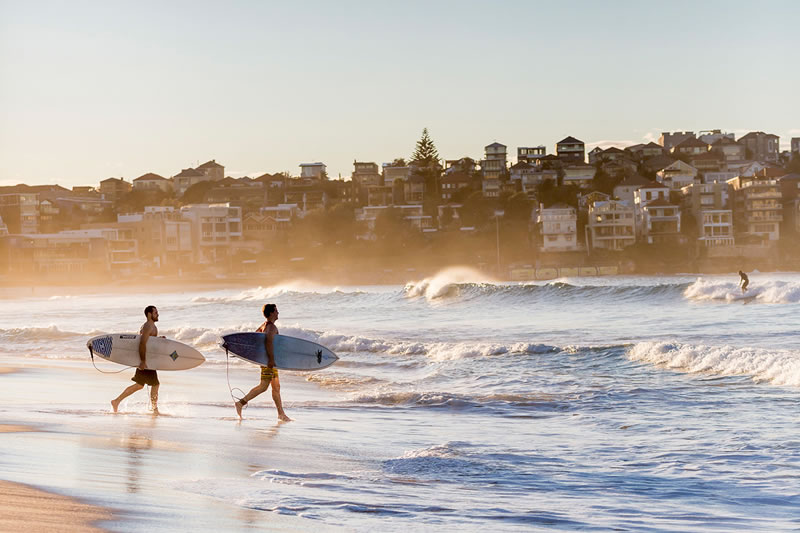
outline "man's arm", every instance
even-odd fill
[[[143,369],[147,369],[146,360],[146,346],[148,338],[151,332],[151,327],[147,324],[142,330],[140,337],[139,348],[139,352],[141,363],[137,368]]]
[[[267,329],[267,332],[265,342],[266,351],[268,359],[268,368],[274,368],[275,366],[273,342],[275,334],[275,328],[273,327]]]

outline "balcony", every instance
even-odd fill
[[[776,213],[774,214],[765,215],[759,216],[753,215],[749,215],[745,218],[747,222],[780,222],[784,220],[781,214]]]
[[[780,191],[764,191],[760,192],[752,191],[745,191],[745,200],[758,199],[781,199],[782,195]]]

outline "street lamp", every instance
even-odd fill
[[[498,278],[500,275],[500,259],[499,236],[499,217],[504,215],[504,210],[495,210],[494,214],[496,222],[496,241],[497,263],[497,272]]]

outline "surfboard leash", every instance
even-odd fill
[[[93,351],[91,347],[87,347],[89,351],[92,364],[97,371],[101,373],[112,374],[120,373],[124,371],[135,367],[132,366],[127,366],[120,370],[116,371],[104,371],[99,369],[96,365],[94,359],[94,355]]]
[[[245,395],[244,391],[238,388],[232,388],[230,383],[229,372],[229,354],[228,350],[227,345],[223,345],[226,355],[226,377],[230,395],[234,402],[234,403],[238,403],[243,399]],[[240,398],[236,398],[234,395],[234,390],[238,391],[242,394]],[[243,402],[242,408],[246,409],[248,404]]]

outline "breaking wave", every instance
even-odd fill
[[[786,350],[770,350],[758,348],[738,348],[730,346],[714,346],[659,342],[641,342],[630,348],[627,355],[631,360],[649,363],[662,367],[687,372],[712,374],[724,376],[751,376],[755,382],[779,385],[800,386],[800,354]]]
[[[515,300],[530,300],[547,298],[592,299],[610,298],[631,300],[651,298],[655,296],[679,297],[689,287],[690,283],[682,283],[650,285],[607,286],[603,285],[575,285],[560,281],[538,284],[532,283],[512,284],[478,283],[448,283],[435,286],[409,283],[404,287],[404,293],[407,298],[425,298],[432,303],[456,299],[462,301],[489,298],[511,303]]]
[[[250,302],[256,301],[261,302],[284,296],[297,296],[318,297],[322,295],[331,296],[343,296],[350,297],[367,293],[359,290],[348,290],[337,287],[325,287],[302,279],[290,282],[266,287],[258,287],[244,290],[232,295],[208,296],[198,296],[191,299],[193,303],[227,303]]]
[[[59,340],[71,339],[77,337],[84,337],[95,336],[103,333],[95,330],[87,332],[77,332],[61,330],[56,325],[51,325],[46,327],[38,327],[18,328],[0,329],[0,339],[9,342],[15,342]]]
[[[765,281],[743,293],[737,283],[712,280],[700,278],[687,287],[684,293],[685,297],[690,300],[738,303],[752,301],[760,303],[777,304],[796,303],[800,302],[800,283],[785,281]]]

